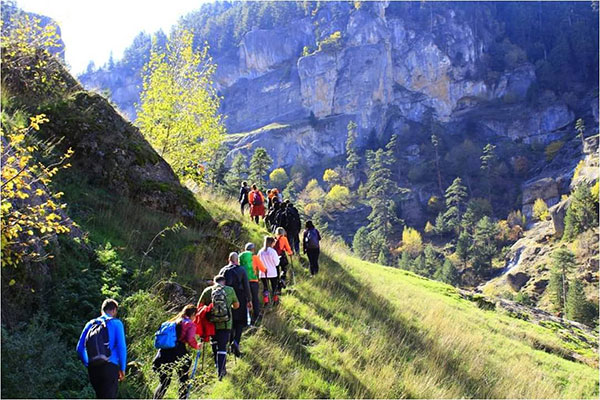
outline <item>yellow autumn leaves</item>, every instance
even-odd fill
[[[66,162],[74,152],[70,149],[56,161],[48,166],[35,160],[34,152],[38,150],[37,146],[28,143],[27,137],[35,131],[39,130],[42,123],[49,121],[43,113],[30,118],[28,127],[18,128],[13,132],[5,132],[4,128],[0,128],[2,146],[1,151],[2,162],[0,192],[0,221],[2,265],[15,265],[24,261],[38,261],[49,256],[43,254],[43,248],[55,234],[68,233],[70,229],[58,210],[65,207],[58,201],[63,193],[52,193],[47,186],[55,174],[61,169],[67,168],[71,165]]]

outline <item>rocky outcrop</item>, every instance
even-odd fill
[[[522,197],[523,195],[522,204],[523,204],[522,209],[523,213],[529,218],[531,218],[533,209],[533,205],[537,198],[545,201],[548,206],[552,206],[560,201],[560,195],[558,186],[556,180],[553,178],[548,177],[533,181],[526,182],[522,187]]]
[[[48,132],[58,138],[66,138],[58,146],[69,146],[75,151],[70,161],[74,169],[81,172],[77,179],[91,185],[99,185],[116,194],[130,198],[145,206],[186,217],[197,218],[203,217],[203,212],[193,199],[192,194],[180,185],[178,179],[168,164],[160,157],[143,137],[139,130],[119,115],[104,97],[86,92],[76,92],[57,105],[45,111],[50,121],[47,125]]]
[[[565,224],[564,220],[566,215],[567,210],[571,202],[570,198],[563,200],[554,206],[548,209],[549,211],[553,225],[555,234],[558,237],[562,237],[564,232]]]
[[[431,115],[441,123],[448,134],[460,132],[466,126],[474,126],[478,134],[493,141],[506,139],[524,143],[548,143],[561,137],[566,127],[573,123],[574,115],[567,105],[556,99],[534,107],[526,103],[527,94],[536,81],[535,68],[527,62],[501,74],[493,81],[483,79],[482,60],[493,37],[484,28],[475,33],[469,21],[450,7],[436,11],[427,27],[417,23],[408,16],[387,16],[387,3],[381,2],[354,10],[345,6],[324,4],[315,15],[296,21],[284,29],[254,30],[246,34],[235,54],[231,52],[217,60],[218,67],[215,79],[223,97],[222,110],[227,116],[225,124],[231,133],[249,132],[273,124],[298,125],[310,117],[314,125],[301,131],[333,136],[329,141],[340,142],[345,141],[346,129],[320,131],[313,121],[343,116],[358,123],[357,145],[363,148],[371,137],[384,144],[394,132],[412,135],[425,129]],[[289,140],[280,146],[285,153],[276,156],[289,162],[280,166],[289,168],[295,160],[287,149],[301,141],[294,135],[285,135],[281,140]],[[337,45],[319,49],[319,43],[329,39],[335,31],[342,35]],[[319,159],[323,152],[320,148],[306,149],[310,154],[302,154],[302,159]],[[229,141],[233,149],[247,145],[247,140],[238,136]],[[271,143],[271,131],[265,130],[262,136],[253,138]],[[343,156],[343,146],[338,146],[329,156]],[[310,54],[303,54],[302,46],[307,46]]]

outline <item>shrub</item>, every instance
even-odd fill
[[[507,221],[510,227],[513,228],[517,226],[524,227],[526,224],[526,218],[522,213],[520,210],[515,210],[510,212],[507,218]]]
[[[281,190],[286,187],[287,183],[289,182],[289,178],[287,173],[286,172],[283,168],[277,168],[272,171],[269,176],[270,182],[273,186]]]
[[[547,219],[550,215],[549,214],[548,207],[544,200],[540,198],[539,198],[535,200],[533,207],[533,216],[538,220],[543,221]]]
[[[346,187],[341,185],[334,185],[326,196],[325,199],[325,208],[329,210],[338,210],[347,208],[351,202],[350,190]]]
[[[564,142],[559,140],[560,141],[554,141],[547,145],[544,151],[545,152],[546,160],[549,162],[553,160],[557,154],[562,148],[564,146]]]
[[[318,43],[318,50],[326,52],[333,52],[341,49],[342,43],[342,37],[340,31],[336,31],[329,36]]]
[[[328,183],[329,184],[334,185],[340,182],[340,177],[339,173],[332,169],[326,169],[323,175],[323,181]]]
[[[596,203],[600,202],[599,201],[600,189],[600,181],[596,181],[596,182],[592,187],[590,190],[592,198],[592,200]]]
[[[93,397],[93,392],[87,382],[86,370],[77,358],[74,349],[74,343],[69,346],[61,340],[61,334],[48,328],[48,314],[36,314],[27,324],[23,324],[13,330],[9,330],[2,326],[2,344],[1,348],[2,362],[2,384],[1,393],[3,398],[55,398],[59,397],[74,398],[88,398]]]
[[[421,253],[423,249],[422,239],[421,235],[415,228],[405,227],[402,233],[402,251],[407,252],[414,257]]]
[[[578,178],[582,169],[585,164],[585,162],[583,159],[579,161],[574,171],[572,179],[575,180]]]

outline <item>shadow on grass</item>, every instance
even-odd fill
[[[382,333],[385,338],[385,347],[380,351],[391,353],[387,356],[390,363],[399,365],[412,362],[412,366],[421,371],[429,365],[437,365],[441,373],[440,382],[449,382],[461,386],[461,395],[465,397],[494,397],[498,395],[488,380],[472,377],[464,368],[464,361],[452,354],[430,339],[425,338],[426,332],[418,324],[400,316],[390,302],[384,298],[385,288],[377,292],[365,284],[358,281],[340,265],[326,256],[322,256],[323,266],[321,274],[311,280],[311,284],[316,286],[314,291],[299,289],[293,295],[304,304],[312,308],[323,318],[351,333],[352,321],[362,321],[370,330]],[[319,374],[328,382],[335,382],[347,389],[350,397],[361,398],[372,398],[383,395],[370,390],[354,372],[348,369],[334,370],[320,364],[310,352],[294,330],[294,326],[279,313],[273,313],[264,322],[270,341],[284,349],[298,364]],[[316,326],[311,321],[295,316],[303,327],[310,329],[319,336],[335,339],[329,332]],[[319,291],[324,291],[327,295],[337,299],[343,299],[347,306],[344,310],[334,309],[336,303],[328,302],[317,295]],[[393,396],[411,398],[420,394],[407,391],[402,382],[396,382]],[[261,365],[256,355],[249,355],[248,362],[252,365]],[[267,380],[271,378],[276,379],[272,370],[261,370]],[[357,365],[366,365],[368,361],[363,356],[358,356]],[[298,393],[287,393],[283,387],[281,392],[287,397],[297,397]],[[231,376],[235,384],[242,384],[241,377]],[[422,365],[416,360],[424,358],[431,362]],[[348,319],[338,317],[340,312],[349,315]],[[253,393],[244,388],[245,395],[252,397]],[[365,343],[369,343],[370,337],[365,337]],[[492,377],[496,374],[485,374]]]

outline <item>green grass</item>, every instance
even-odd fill
[[[595,351],[556,335],[553,330],[494,311],[481,310],[474,302],[463,299],[454,288],[398,269],[384,267],[355,259],[343,246],[325,245],[323,251],[320,275],[311,279],[296,260],[297,284],[282,297],[282,305],[267,314],[260,329],[243,340],[244,357],[235,365],[229,360],[229,376],[221,382],[205,384],[193,394],[198,397],[221,398],[402,398],[594,398],[598,396],[598,377],[596,369],[583,363],[570,361],[565,358],[574,350],[586,355],[590,364],[597,365],[598,359]],[[203,204],[215,219],[236,219],[234,204],[204,200]],[[249,221],[242,221],[244,227],[257,243],[263,232]]]

